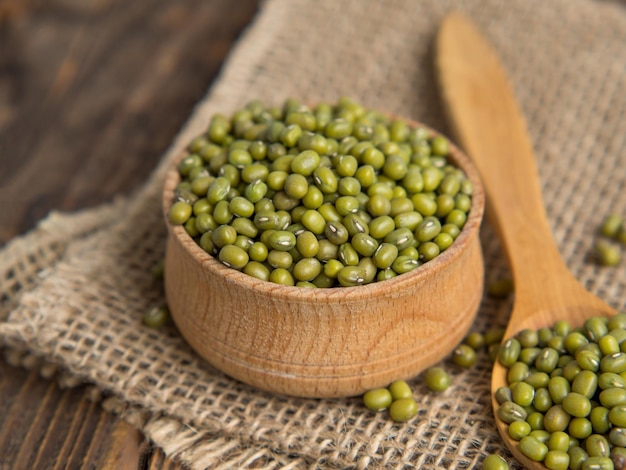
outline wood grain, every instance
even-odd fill
[[[141,185],[216,75],[228,51],[258,9],[258,1],[150,0],[0,0],[0,245],[31,228],[52,209],[69,211],[94,206],[112,199],[116,194],[129,194]],[[61,390],[56,383],[42,379],[37,373],[14,367],[0,359],[0,469],[180,468],[148,444],[137,430],[102,410],[101,406],[87,400],[85,387]]]
[[[553,239],[543,204],[534,153],[523,116],[505,72],[493,48],[470,20],[458,13],[449,15],[442,24],[437,39],[437,68],[445,105],[458,141],[468,152],[479,169],[488,199],[488,214],[502,241],[513,275],[515,287],[515,301],[504,338],[512,337],[524,328],[538,329],[551,326],[558,320],[567,320],[572,326],[582,326],[585,320],[594,316],[609,316],[617,313],[600,299],[585,290],[568,270]],[[508,434],[508,426],[500,420],[496,421],[500,435],[515,457],[527,468],[540,469],[544,466],[525,457]],[[492,392],[507,384],[505,368],[496,362],[492,376]],[[494,397],[493,401],[494,411],[499,406]]]

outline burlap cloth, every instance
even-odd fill
[[[601,218],[612,211],[626,216],[626,9],[623,3],[585,0],[455,0],[346,0],[268,0],[231,54],[220,77],[177,138],[153,175],[137,195],[76,214],[52,214],[34,231],[9,243],[0,254],[0,341],[15,354],[40,357],[117,398],[126,417],[169,454],[194,468],[381,468],[469,468],[479,465],[486,454],[496,452],[510,458],[495,432],[490,403],[490,364],[483,354],[478,365],[465,372],[446,364],[453,375],[453,386],[440,396],[427,391],[418,376],[412,383],[420,408],[418,417],[406,424],[393,424],[384,413],[368,412],[357,398],[322,400],[284,398],[259,391],[222,375],[194,355],[172,327],[160,331],[143,327],[139,321],[146,308],[163,299],[162,289],[151,279],[150,268],[163,256],[165,231],[159,203],[164,172],[169,162],[192,137],[202,132],[214,111],[228,113],[257,96],[274,105],[291,96],[312,102],[348,95],[374,107],[428,123],[447,132],[433,75],[433,38],[440,20],[452,7],[467,12],[493,42],[513,82],[527,120],[537,155],[543,193],[555,238],[570,269],[583,284],[619,310],[626,306],[626,262],[615,268],[599,268],[589,256]],[[506,263],[488,222],[482,228],[487,281],[506,275]],[[474,329],[505,324],[511,302],[485,298]]]

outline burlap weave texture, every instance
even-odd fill
[[[191,138],[202,132],[213,112],[228,113],[256,97],[274,105],[291,96],[310,102],[332,101],[346,94],[372,107],[421,121],[447,132],[433,71],[433,39],[441,18],[453,8],[466,12],[483,30],[500,55],[517,92],[537,154],[542,189],[555,239],[571,271],[585,286],[618,309],[626,309],[626,263],[611,269],[598,267],[589,256],[601,218],[610,212],[626,215],[626,8],[622,4],[587,0],[470,0],[343,0],[268,0],[230,57],[217,83],[198,107],[146,185],[136,195],[81,214],[51,216],[34,232],[12,242],[0,253],[0,337],[6,346],[31,351],[127,402],[128,417],[169,453],[195,468],[317,468],[473,468],[491,451],[508,456],[494,429],[489,396],[490,367],[484,355],[477,366],[465,372],[450,366],[454,385],[441,396],[428,392],[417,377],[412,383],[421,409],[416,420],[400,425],[365,410],[358,399],[314,400],[286,398],[264,393],[223,376],[193,354],[172,327],[156,331],[139,325],[145,308],[164,299],[161,287],[151,279],[150,268],[163,255],[165,231],[159,203],[163,177],[169,162]],[[506,274],[506,263],[488,223],[481,230],[488,281]],[[485,299],[475,324],[477,331],[505,323],[511,302]]]

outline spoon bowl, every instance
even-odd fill
[[[609,316],[617,313],[604,302],[584,289],[568,270],[553,239],[541,197],[541,190],[532,147],[521,111],[495,52],[473,23],[458,13],[452,13],[444,19],[437,37],[437,67],[444,103],[458,141],[469,154],[478,168],[487,194],[487,215],[495,227],[504,247],[513,276],[515,288],[514,306],[503,338],[511,338],[524,328],[551,327],[557,320],[568,320],[573,327],[582,326],[586,319],[597,316]],[[528,469],[544,469],[543,463],[533,461],[522,454],[517,444],[508,434],[508,425],[496,418],[498,430],[504,442],[518,460]],[[496,362],[493,370],[491,390],[493,395],[499,387],[507,385],[505,368]],[[499,405],[493,398],[494,413]]]
[[[543,327],[549,327],[559,320],[568,320],[572,326],[581,326],[588,318],[600,316],[610,316],[617,313],[598,298],[584,290],[580,290],[577,295],[573,295],[573,299],[578,301],[577,306],[565,307],[555,307],[543,310],[526,310],[526,302],[515,299],[515,304],[505,333],[504,338],[514,337],[517,333],[525,329],[537,330]],[[528,458],[518,449],[518,441],[513,440],[508,433],[508,425],[496,417],[495,421],[499,434],[513,455],[528,469],[546,469],[544,465]],[[492,394],[492,407],[497,417],[497,411],[500,405],[495,397],[495,392],[501,387],[508,386],[507,375],[508,369],[502,365],[496,360],[492,372],[491,390]],[[574,293],[580,285],[577,281],[573,280],[569,286],[569,292]],[[558,283],[564,287],[569,283]]]

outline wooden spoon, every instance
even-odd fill
[[[616,314],[614,310],[582,287],[568,270],[551,235],[551,229],[542,203],[540,186],[532,147],[521,112],[505,73],[493,49],[473,24],[459,13],[451,13],[444,20],[437,36],[436,65],[444,103],[457,140],[475,162],[483,181],[487,198],[487,215],[495,227],[503,244],[514,279],[515,291],[515,302],[504,338],[512,337],[524,328],[538,329],[551,326],[558,320],[567,320],[574,326],[581,326],[586,319],[595,316]],[[515,441],[509,437],[506,424],[496,419],[499,433],[515,457],[528,468],[545,468],[542,464],[530,460],[520,452]],[[492,395],[500,387],[506,385],[506,369],[497,363],[492,375]],[[493,403],[495,413],[498,405],[494,398]]]

